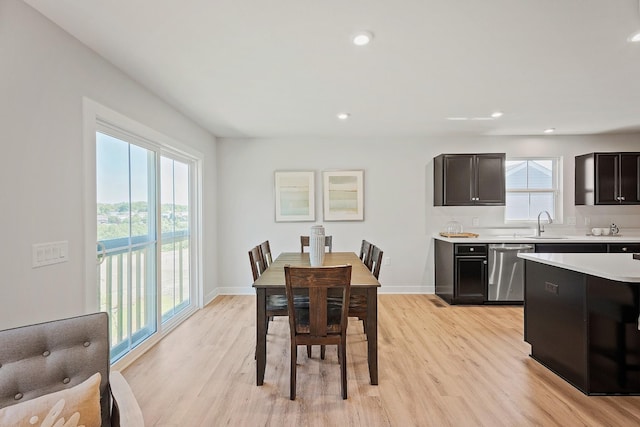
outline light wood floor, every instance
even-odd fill
[[[289,401],[289,338],[287,318],[278,318],[270,325],[267,346],[268,357],[264,386],[255,386],[255,296],[222,296],[192,317],[124,371],[144,414],[146,426],[330,426],[335,425],[366,426],[640,426],[640,397],[587,397],[529,357],[530,347],[522,340],[523,307],[472,307],[448,306],[432,295],[380,295],[379,300],[379,386],[369,385],[365,342],[361,322],[350,318],[348,342],[348,399],[343,401],[340,396],[338,363],[335,348],[327,348],[327,360],[320,361],[318,347],[310,360],[302,348],[298,356],[298,385],[296,401]]]

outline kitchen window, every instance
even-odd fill
[[[507,159],[505,168],[506,178],[506,192],[505,221],[535,221],[541,211],[548,211],[553,219],[562,218],[560,210],[562,205],[560,192],[559,176],[560,158],[513,158]]]

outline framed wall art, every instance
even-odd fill
[[[323,171],[323,208],[325,221],[364,221],[364,201],[363,170],[347,170],[345,171]]]
[[[275,188],[275,222],[315,221],[315,184],[314,179],[315,175],[314,171],[276,171],[274,174]]]

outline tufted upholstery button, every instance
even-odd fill
[[[65,377],[62,382],[65,384],[68,384],[70,382],[70,378],[66,377]]]
[[[50,351],[46,350],[48,351],[44,351],[42,354],[43,357],[48,357],[50,355]]]
[[[83,345],[85,347],[89,347],[91,343],[87,341],[88,342],[84,342]]]
[[[15,400],[20,400],[23,396],[23,394],[21,393],[17,393],[14,397]]]

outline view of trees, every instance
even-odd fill
[[[129,226],[131,226],[131,236],[139,236],[149,234],[149,215],[147,202],[141,201],[131,203],[123,202],[110,204],[106,203],[98,203],[97,208],[98,232],[98,240],[105,240],[121,238],[129,236]],[[162,233],[168,233],[178,231],[184,231],[189,229],[188,206],[184,205],[164,204],[161,207],[161,229]]]

